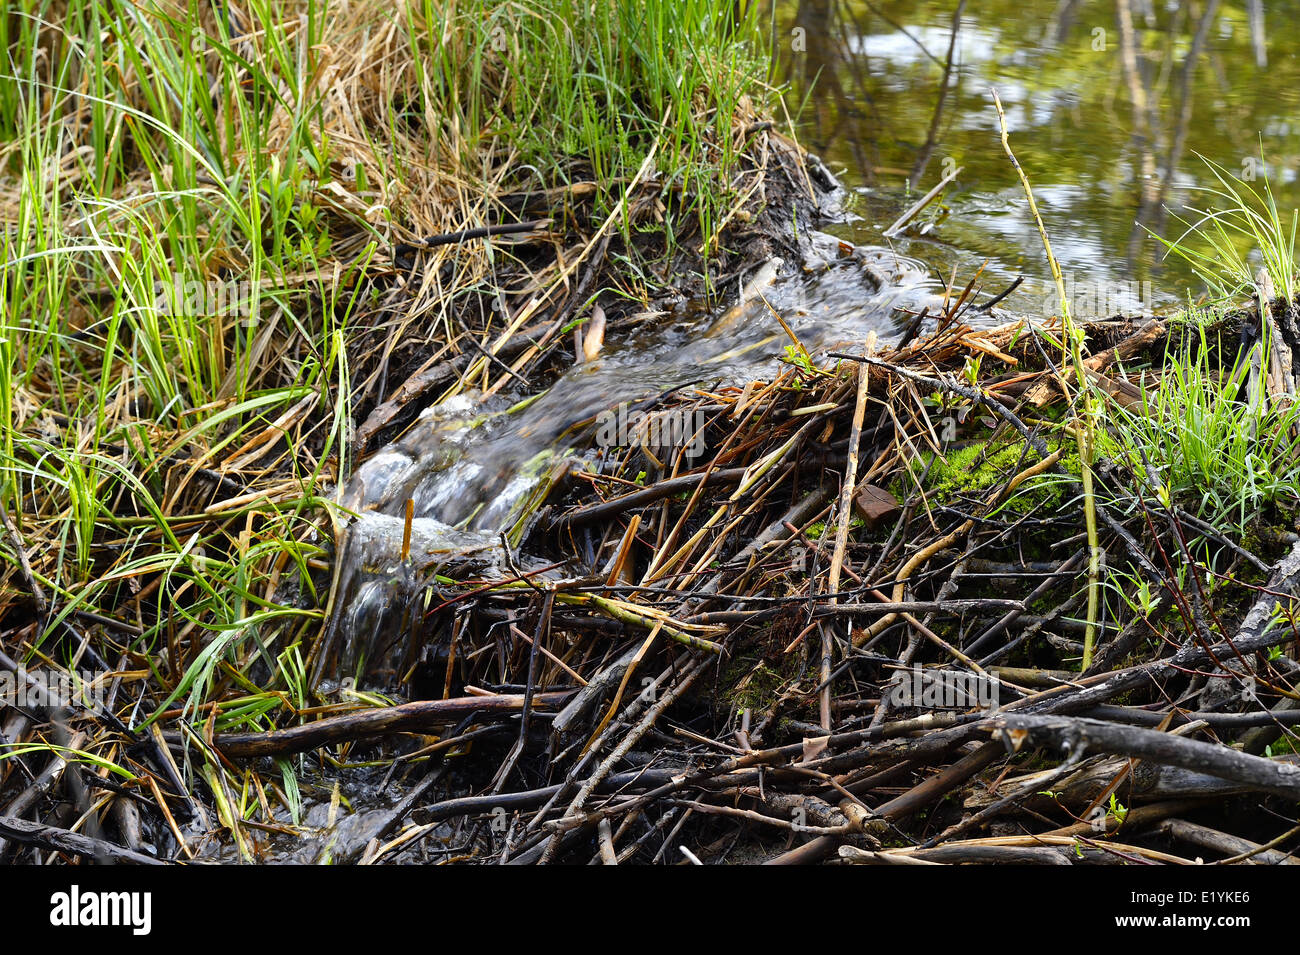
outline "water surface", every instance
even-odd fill
[[[879,243],[883,229],[954,167],[963,172],[924,219],[928,232],[892,243],[962,285],[987,260],[986,288],[1004,287],[1021,272],[1030,278],[1007,306],[1031,316],[1054,310],[1047,263],[1018,180],[1003,152],[990,89],[996,88],[1004,105],[1014,150],[1029,175],[1059,262],[1074,281],[1074,298],[1084,316],[1135,309],[1141,298],[1164,308],[1201,294],[1205,286],[1185,262],[1163,256],[1163,247],[1147,231],[1175,240],[1186,229],[1174,217],[1193,218],[1213,200],[1200,189],[1218,186],[1204,159],[1262,189],[1266,175],[1285,214],[1300,204],[1300,35],[1300,2],[1141,2],[1137,0],[998,0],[903,3],[830,0],[777,2],[774,23],[779,77],[789,82],[799,135],[854,191],[857,223],[834,231],[858,243]]]

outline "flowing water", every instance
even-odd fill
[[[425,411],[402,438],[364,461],[344,490],[343,505],[358,515],[344,531],[338,618],[344,672],[355,672],[364,659],[382,664],[410,629],[411,599],[439,568],[451,564],[504,576],[502,534],[511,527],[528,496],[565,457],[589,449],[599,413],[688,385],[738,383],[772,375],[792,341],[775,316],[777,312],[814,358],[837,347],[858,347],[870,330],[892,338],[928,305],[933,308],[942,289],[925,264],[883,247],[855,247],[848,253],[835,237],[814,232],[803,261],[791,264],[773,258],[746,277],[737,303],[720,314],[685,313],[619,339],[612,337],[596,358],[575,365],[532,401],[513,410],[506,399],[461,395]],[[411,502],[410,540],[406,542],[407,502]]]
[[[1156,235],[1178,238],[1214,176],[1198,152],[1262,187],[1266,174],[1284,209],[1299,201],[1300,127],[1295,120],[1300,91],[1294,4],[1270,4],[1267,16],[1214,3],[1093,2],[877,3],[809,1],[777,4],[773,30],[792,104],[801,102],[800,139],[823,156],[845,185],[839,220],[811,237],[803,262],[772,262],[748,277],[750,295],[722,314],[691,310],[610,340],[596,359],[576,365],[525,407],[466,394],[426,411],[404,437],[364,462],[345,489],[344,503],[359,515],[344,531],[335,620],[342,673],[387,659],[412,626],[412,598],[438,569],[454,562],[488,575],[506,575],[501,540],[529,495],[558,463],[589,448],[597,413],[682,386],[770,378],[790,341],[772,313],[778,311],[813,356],[840,345],[857,346],[871,330],[887,341],[951,282],[960,288],[978,271],[985,297],[1025,278],[1003,307],[1030,318],[1054,314],[1058,301],[1018,179],[1002,152],[990,87],[1001,94],[1019,160],[1027,169],[1066,276],[1073,314],[1083,318],[1166,309],[1203,290],[1188,264],[1164,257]],[[954,170],[953,182],[903,233],[888,239],[885,230],[924,193]],[[408,499],[413,515],[408,554],[403,554]],[[1259,61],[1253,37],[1268,37]]]

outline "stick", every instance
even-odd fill
[[[463,697],[443,700],[425,700],[331,717],[294,727],[262,733],[220,734],[213,739],[215,747],[228,758],[236,759],[286,755],[308,751],[325,745],[375,736],[422,730],[430,727],[460,720],[473,714],[504,715],[522,711],[527,697],[523,694]],[[569,697],[570,691],[535,693],[532,697],[532,707],[553,707]]]
[[[994,725],[1005,730],[1026,732],[1035,744],[1048,745],[1074,755],[1082,749],[1128,756],[1202,772],[1292,799],[1300,799],[1300,766],[1240,753],[1226,746],[1198,741],[1133,726],[1120,726],[1088,718],[1008,714],[995,721]]]
[[[65,830],[10,816],[0,816],[0,834],[14,841],[37,845],[55,851],[68,853],[92,860],[109,860],[115,862],[154,866],[166,864],[160,860],[144,854],[120,847],[108,842]]]
[[[865,412],[869,381],[869,364],[859,363],[856,399],[850,434],[845,475],[841,486],[837,532],[829,574],[828,587],[832,603],[836,602],[847,540],[853,497],[856,487],[858,464],[858,448]],[[820,685],[820,716],[822,728],[829,733],[831,729],[831,715],[830,711],[833,643],[829,630],[823,626],[821,638]],[[876,335],[874,331],[868,334],[863,353],[870,354],[874,348]]]

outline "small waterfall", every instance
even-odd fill
[[[439,569],[455,568],[456,577],[502,578],[518,572],[506,566],[500,541],[523,503],[559,459],[588,450],[598,413],[693,383],[713,384],[772,376],[791,342],[771,311],[778,312],[812,354],[861,341],[871,329],[886,341],[907,323],[896,316],[933,300],[934,285],[922,264],[885,249],[856,248],[846,257],[837,238],[817,234],[803,272],[741,295],[741,302],[709,321],[707,316],[670,320],[609,342],[598,358],[575,365],[535,400],[512,412],[506,399],[463,394],[424,411],[405,435],[361,464],[344,490],[343,505],[355,514],[341,536],[330,646],[337,659],[328,669],[339,676],[367,674],[393,679],[419,661],[414,656],[426,642],[420,622]],[[407,501],[412,511],[409,551],[403,558]],[[527,570],[538,565],[519,557]]]

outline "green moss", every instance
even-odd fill
[[[722,681],[724,687],[723,700],[739,709],[766,710],[776,701],[782,689],[789,683],[798,667],[797,655],[791,654],[783,660],[783,665],[776,667],[769,665],[770,657],[766,658],[751,653],[737,656],[724,670]]]
[[[810,540],[817,541],[821,540],[826,530],[826,521],[819,521],[812,524],[806,529],[805,534]],[[850,517],[849,526],[850,531],[854,531],[864,526],[864,520],[860,517],[855,515]]]
[[[764,710],[775,699],[780,687],[784,682],[780,674],[766,665],[760,664],[747,673],[736,673],[737,682],[726,694],[727,701],[740,709]]]
[[[1026,453],[1022,441],[1010,440],[992,446],[987,442],[977,442],[949,452],[943,457],[928,454],[914,460],[909,464],[917,479],[925,473],[923,487],[933,503],[948,503],[963,497],[980,497],[1008,480],[1016,471],[1034,464],[1039,458],[1032,450]],[[1063,482],[1059,474],[1045,473],[1026,480],[1002,506],[1018,513],[1025,513],[1041,505],[1054,506],[1060,504],[1064,496]],[[1058,463],[1075,477],[1082,473],[1078,451],[1071,446]],[[1050,438],[1046,441],[1049,451],[1056,451],[1063,444],[1059,438]]]
[[[1277,740],[1267,746],[1265,750],[1265,754],[1270,757],[1300,753],[1300,746],[1295,737],[1284,735]]]

